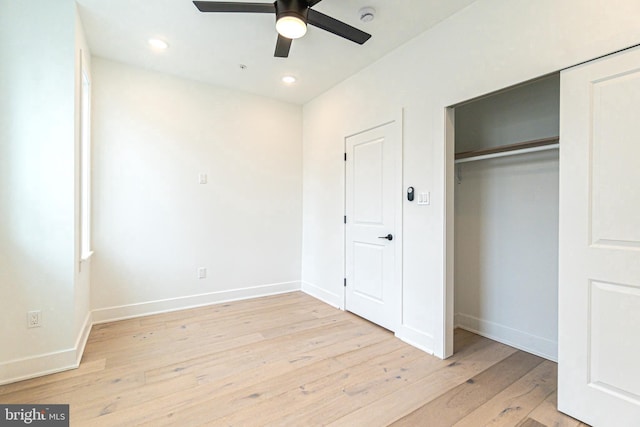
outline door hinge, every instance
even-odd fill
[[[347,285],[347,280],[348,279],[344,278],[344,287],[348,286]]]
[[[345,214],[344,219],[344,224],[348,223],[347,222],[347,217]]]
[[[345,151],[344,156],[344,161],[347,161],[347,154]]]

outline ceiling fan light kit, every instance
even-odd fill
[[[293,16],[283,16],[277,20],[276,25],[276,29],[278,33],[284,37],[291,39],[296,39],[306,35],[307,27],[304,21],[297,17]]]
[[[202,12],[260,13],[274,13],[276,17],[276,28],[278,35],[274,56],[284,58],[288,57],[292,41],[305,35],[309,24],[359,44],[363,44],[369,39],[371,35],[336,19],[316,11],[312,7],[323,0],[277,0],[273,3],[257,3],[214,1],[193,1],[194,5]]]
[[[289,39],[296,39],[305,35],[307,31],[308,11],[308,3],[303,0],[289,0],[287,1],[277,1],[274,3],[276,11],[276,29],[279,34]]]

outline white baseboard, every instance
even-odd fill
[[[98,309],[92,311],[94,325],[104,323],[138,317],[199,307],[209,305],[226,302],[286,293],[301,290],[301,282],[297,281],[288,282],[264,285],[181,297],[146,302]]]
[[[69,349],[13,360],[0,364],[0,385],[16,382],[42,376],[67,370],[77,368],[76,361],[76,348]]]
[[[0,364],[0,385],[21,381],[64,371],[77,368],[79,366],[86,343],[88,339],[92,324],[91,319],[91,313],[87,313],[85,320],[76,340],[74,347],[67,349],[9,361]]]
[[[332,293],[313,284],[303,281],[301,283],[301,291],[319,300],[337,308],[344,310],[343,296]]]
[[[557,362],[557,354],[558,342],[534,335],[493,322],[482,319],[472,316],[459,313],[455,315],[455,326],[502,343],[542,357],[552,361]]]
[[[77,368],[80,364],[86,345],[90,334],[93,323],[92,318],[92,313],[88,312],[86,316],[81,330],[79,334],[75,344],[76,354],[76,366]]]
[[[434,354],[434,337],[431,335],[406,325],[401,325],[395,333],[396,337],[410,345],[432,355]]]

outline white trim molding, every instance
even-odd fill
[[[343,297],[342,295],[338,295],[328,291],[316,285],[312,284],[308,282],[302,281],[301,284],[301,291],[325,303],[340,309],[344,311]]]
[[[557,362],[558,343],[543,337],[537,336],[497,323],[472,316],[459,313],[455,315],[455,325],[460,328],[516,348],[552,361]]]
[[[92,312],[88,312],[75,344],[76,354],[76,364],[75,368],[79,366],[87,343],[91,330],[93,325]]]
[[[297,281],[287,282],[263,285],[194,295],[166,299],[98,309],[92,311],[94,324],[98,324],[138,317],[199,307],[220,303],[279,294],[297,291],[301,291],[301,282]]]
[[[433,335],[424,332],[406,325],[401,325],[395,333],[395,336],[406,343],[427,353],[433,355],[434,353],[434,339]]]
[[[0,385],[7,384],[77,368],[76,361],[77,352],[75,348],[71,348],[54,352],[13,360],[0,364]]]

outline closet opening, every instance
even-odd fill
[[[558,315],[559,123],[560,77],[557,73],[453,106],[447,111],[448,125],[447,136],[450,168],[447,189],[448,211],[447,232],[454,249],[447,249],[449,285],[449,290],[453,295],[453,320],[449,312],[449,340],[463,340],[470,335],[465,330],[557,362]],[[451,352],[465,344],[455,342]]]

